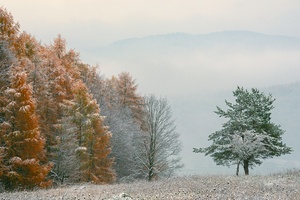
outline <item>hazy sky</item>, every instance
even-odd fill
[[[57,0],[46,1],[36,0],[2,0],[1,4],[11,12],[16,20],[21,24],[21,29],[33,34],[38,39],[45,43],[49,43],[59,33],[67,40],[69,47],[77,49],[79,51],[86,48],[107,44],[120,39],[167,33],[182,32],[193,34],[205,33],[230,30],[246,30],[270,34],[276,34],[300,37],[300,27],[298,23],[300,18],[300,0],[254,0],[250,1],[240,0],[146,0]]]

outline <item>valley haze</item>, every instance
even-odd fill
[[[192,152],[193,147],[203,147],[208,146],[208,135],[220,129],[224,120],[219,118],[214,112],[217,105],[226,110],[224,99],[232,101],[232,92],[238,86],[249,88],[255,87],[267,93],[271,93],[276,100],[274,109],[272,113],[272,122],[281,125],[286,132],[283,137],[283,141],[294,150],[292,154],[265,160],[262,165],[253,169],[249,173],[263,174],[286,169],[300,167],[299,155],[300,151],[298,143],[300,139],[298,132],[300,128],[298,121],[300,114],[299,104],[300,100],[300,39],[295,37],[270,35],[247,31],[227,31],[194,35],[183,33],[167,34],[121,40],[108,45],[95,48],[82,52],[82,57],[90,63],[98,63],[102,74],[107,76],[116,75],[123,71],[129,72],[136,80],[139,85],[140,94],[155,94],[159,96],[167,97],[172,107],[174,117],[183,142],[182,159],[186,167],[179,173],[184,174],[201,174],[230,173],[234,174],[235,170],[234,166],[229,169],[223,166],[216,166],[212,159],[201,154],[196,154]]]

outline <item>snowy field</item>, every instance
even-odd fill
[[[220,175],[194,176],[180,177],[157,181],[149,182],[143,181],[127,184],[99,185],[80,185],[44,190],[39,190],[31,192],[0,193],[0,200],[8,200],[39,199],[43,200],[52,199],[80,199],[85,200],[90,199],[92,200],[97,199],[101,200],[108,199],[114,200],[123,199],[142,199],[146,200],[155,199],[173,199],[171,200],[181,199],[185,200],[192,199],[274,199],[300,199],[300,170],[292,170],[283,173],[279,173],[266,176],[242,176],[238,177],[234,176],[224,176]]]

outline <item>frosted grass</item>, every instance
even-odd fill
[[[149,200],[154,199],[170,199],[174,200],[189,199],[260,199],[300,199],[300,170],[288,170],[290,171],[263,176],[246,176],[212,175],[202,176],[198,175],[172,178],[168,179],[150,182],[144,181],[140,181],[126,184],[124,183],[108,185],[93,185],[91,184],[68,186],[51,189],[31,191],[33,192],[24,191],[9,193],[0,193],[0,200],[10,200],[32,199],[32,200],[73,199],[92,200],[97,199],[101,200],[108,199],[112,200],[125,199]]]

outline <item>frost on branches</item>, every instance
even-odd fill
[[[1,107],[5,121],[0,124],[0,132],[3,158],[2,169],[3,170],[0,174],[0,180],[7,189],[23,188],[46,187],[50,185],[51,181],[47,180],[47,176],[52,166],[49,164],[45,164],[46,160],[44,150],[45,141],[39,130],[38,119],[35,110],[36,106],[35,101],[32,97],[32,88],[26,83],[27,77],[26,72],[17,72],[23,68],[16,68],[19,70],[12,71],[10,88],[6,89],[4,93],[4,96],[7,100],[3,107]]]
[[[271,110],[274,108],[272,104],[276,100],[270,95],[266,96],[265,94],[253,88],[250,92],[242,88],[238,87],[236,91],[233,92],[234,97],[236,97],[235,104],[225,101],[229,109],[225,111],[218,107],[216,112],[220,117],[224,117],[229,120],[223,124],[223,129],[215,132],[209,135],[209,140],[213,142],[212,145],[206,148],[194,148],[194,152],[199,153],[205,153],[205,155],[209,155],[213,158],[217,165],[224,165],[228,166],[237,164],[237,171],[236,173],[238,176],[240,163],[244,169],[245,175],[249,175],[249,167],[253,167],[261,164],[263,159],[271,158],[273,157],[291,153],[292,149],[282,142],[282,136],[285,132],[279,126],[271,122]]]

